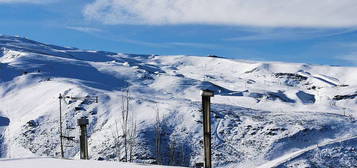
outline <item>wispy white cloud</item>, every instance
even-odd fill
[[[218,45],[202,43],[184,42],[159,42],[151,42],[139,40],[127,39],[119,39],[121,40],[117,40],[117,41],[129,43],[137,45],[146,46],[157,48],[170,48],[183,47],[198,48],[211,49],[221,47]]]
[[[323,47],[326,48],[331,49],[337,51],[337,53],[335,57],[333,57],[337,60],[343,61],[351,65],[357,65],[357,42],[355,41],[352,41],[348,42],[334,42],[330,43]]]
[[[105,24],[203,24],[218,24],[259,26],[270,27],[350,27],[357,26],[357,0],[95,0],[84,8],[83,13],[86,18],[93,20],[99,21]]]
[[[151,47],[156,48],[168,48],[167,44],[162,44],[153,42],[149,42],[140,40],[136,40],[124,38],[116,40],[117,41],[133,44],[138,45]]]
[[[337,59],[341,60],[346,61],[354,65],[357,65],[357,51],[353,52],[352,52],[349,54],[336,57],[336,59]]]
[[[357,42],[350,42],[348,43],[339,43],[338,45],[341,47],[353,49],[357,50]]]
[[[102,30],[97,28],[88,27],[78,26],[68,26],[65,28],[69,29],[82,32],[89,33],[98,32],[102,32]]]
[[[25,3],[40,4],[45,4],[58,1],[59,0],[0,0],[0,3]]]
[[[241,33],[241,35],[224,39],[224,40],[231,41],[241,41],[262,40],[300,40],[317,38],[335,36],[356,31],[356,29],[354,28],[345,28],[333,29],[307,28],[302,28],[304,29],[298,28],[252,28],[248,30],[246,29],[241,29],[241,30],[246,33]]]
[[[215,44],[198,43],[186,42],[171,42],[167,44],[169,44],[169,45],[185,47],[201,48],[203,48],[212,49],[220,47],[221,46],[219,46]]]

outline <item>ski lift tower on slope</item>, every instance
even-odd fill
[[[59,116],[59,120],[60,138],[60,142],[61,154],[61,158],[64,158],[64,150],[63,139],[65,139],[73,141],[75,137],[71,136],[64,136],[63,133],[63,128],[62,123],[63,125],[62,112],[62,100],[68,99],[75,100],[88,100],[95,101],[95,103],[98,103],[98,96],[92,96],[78,97],[66,96],[62,96],[62,94],[59,94],[59,112],[60,112]],[[73,128],[66,128],[69,129],[75,129]]]

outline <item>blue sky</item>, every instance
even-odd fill
[[[64,46],[70,46],[85,49],[103,50],[126,53],[145,54],[174,55],[178,54],[203,56],[213,54],[230,58],[271,61],[302,62],[313,64],[322,64],[352,66],[357,66],[357,0],[343,0],[335,1],[317,0],[313,1],[307,0],[268,0],[264,1],[254,0],[159,0],[7,0],[0,0],[0,34],[24,36],[37,41]]]

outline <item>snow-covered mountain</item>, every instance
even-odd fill
[[[121,136],[122,109],[125,104],[123,97],[129,92],[130,121],[135,121],[137,128],[133,155],[135,162],[153,163],[156,157],[155,134],[158,113],[161,127],[161,154],[163,165],[189,166],[202,161],[202,141],[201,98],[199,93],[201,89],[210,89],[215,91],[215,95],[212,99],[213,119],[213,159],[216,167],[306,167],[349,167],[357,164],[356,136],[357,98],[357,67],[344,67],[275,62],[260,62],[229,59],[211,56],[205,57],[179,55],[173,56],[139,55],[86,50],[48,45],[20,37],[0,36],[0,155],[7,158],[37,156],[59,156],[59,94],[72,97],[98,96],[98,103],[92,100],[81,100],[65,99],[62,105],[65,128],[69,127],[77,129],[65,129],[65,135],[78,137],[77,119],[86,115],[90,121],[89,128],[89,148],[90,158],[94,160],[116,160],[123,155],[123,149],[117,151],[116,144],[122,144],[122,138],[117,142],[115,137]],[[78,158],[79,144],[66,140],[65,155],[69,158]]]

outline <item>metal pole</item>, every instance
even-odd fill
[[[85,117],[83,117],[77,120],[78,124],[80,127],[80,159],[84,159],[87,160],[89,159],[88,150],[88,145],[87,130],[87,126],[89,122],[87,118]]]
[[[59,123],[60,131],[60,139],[61,153],[61,157],[64,158],[64,153],[63,144],[63,140],[62,125],[62,111],[61,104],[62,98],[63,98],[61,94],[59,94],[59,105],[60,117],[59,115],[60,121],[60,125]]]
[[[205,168],[212,168],[212,164],[211,159],[212,161],[211,154],[211,111],[211,107],[210,98],[214,96],[214,95],[213,91],[207,90],[202,90],[201,94],[202,98],[203,119],[203,123],[204,139],[204,150]]]

